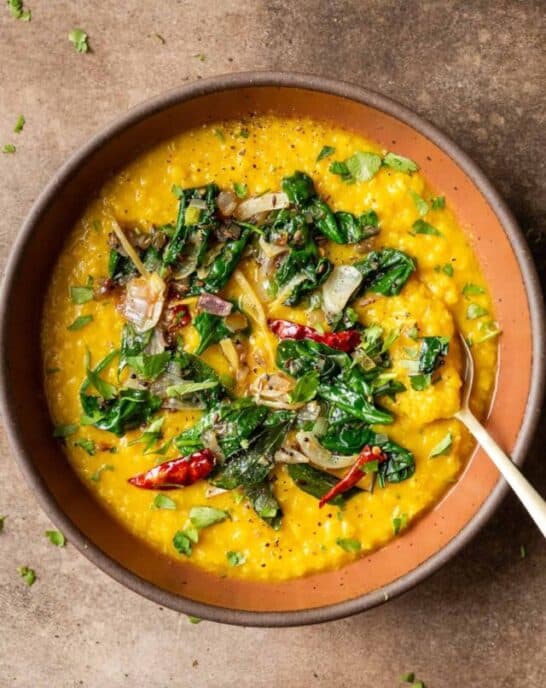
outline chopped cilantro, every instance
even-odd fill
[[[14,129],[14,133],[19,133],[23,130],[25,123],[25,118],[21,113],[18,118],[15,125]]]
[[[406,513],[402,513],[392,518],[392,526],[394,535],[399,534],[400,530],[406,527],[408,521],[408,517]]]
[[[96,451],[96,447],[94,441],[90,439],[86,438],[80,438],[74,442],[74,446],[79,447],[86,451],[87,455],[93,456]]]
[[[70,331],[77,331],[81,329],[88,324],[93,321],[93,315],[83,315],[76,318],[67,328]]]
[[[235,193],[238,198],[243,199],[248,195],[248,187],[247,185],[243,183],[236,182],[233,184],[233,188]]]
[[[93,474],[90,479],[94,482],[99,482],[101,475],[104,471],[113,471],[115,470],[113,465],[109,464],[102,464]]]
[[[190,623],[195,625],[200,623],[203,620],[195,616],[188,615],[187,618],[189,622]]]
[[[1,517],[0,515],[0,532],[2,532],[4,527],[4,524],[5,520],[7,517],[6,515],[2,515]]]
[[[236,567],[242,565],[246,562],[246,556],[242,552],[234,551],[227,551],[226,556],[228,563],[231,567]]]
[[[330,156],[334,153],[336,149],[334,147],[327,145],[325,145],[321,150],[318,155],[316,161],[317,162],[319,162],[324,159]]]
[[[7,154],[13,154],[17,151],[15,145],[11,144],[5,144],[2,149],[2,153]]]
[[[63,425],[59,425],[55,426],[53,433],[53,437],[58,438],[65,438],[75,433],[78,428],[78,424],[67,424]]]
[[[219,128],[215,128],[214,131],[215,136],[222,142],[226,141],[225,140],[225,136],[224,132],[220,129]]]
[[[49,530],[45,531],[45,535],[49,540],[52,544],[58,547],[64,547],[66,543],[66,539],[63,533],[59,531],[55,530]]]
[[[36,574],[33,569],[26,566],[20,566],[17,570],[20,575],[24,580],[28,586],[32,586],[36,579]]]
[[[431,374],[415,374],[410,376],[410,383],[412,387],[415,391],[422,391],[431,385],[432,378]]]
[[[484,316],[488,315],[488,311],[484,308],[478,304],[474,303],[470,303],[467,308],[466,315],[467,319],[473,320]]]
[[[445,197],[443,196],[439,196],[431,199],[431,206],[433,210],[440,210],[445,208]]]
[[[368,181],[378,172],[381,166],[381,160],[380,156],[374,153],[358,151],[345,161],[347,167],[352,178],[357,181]]]
[[[429,211],[429,206],[427,202],[417,193],[413,190],[409,188],[409,194],[413,201],[415,206],[418,211],[420,216],[425,216]]]
[[[412,226],[413,234],[420,234],[438,236],[443,236],[441,232],[437,228],[421,219],[419,219],[414,222]]]
[[[462,290],[462,294],[466,297],[468,296],[484,294],[485,293],[485,289],[475,284],[470,283],[466,283]]]
[[[419,168],[415,162],[409,158],[389,152],[383,157],[383,164],[396,170],[402,172],[409,173],[417,171]]]
[[[151,510],[176,510],[177,506],[175,501],[169,497],[160,493],[159,492],[154,499],[151,505]]]
[[[189,514],[190,521],[196,528],[201,529],[208,527],[214,524],[219,523],[229,518],[229,512],[212,507],[204,506],[191,507]]]
[[[71,299],[74,304],[83,304],[92,300],[94,295],[92,286],[88,285],[89,286],[74,286],[70,287],[70,295]]]
[[[337,538],[336,543],[339,546],[347,552],[352,553],[356,553],[360,552],[361,548],[361,544],[358,540],[351,538]]]
[[[16,19],[27,22],[31,20],[31,11],[27,9],[24,9],[23,0],[7,0],[7,5],[9,9],[11,16]]]
[[[450,450],[452,445],[453,439],[451,432],[448,432],[443,438],[430,452],[429,457],[432,458],[448,454]]]
[[[452,265],[449,263],[447,263],[442,266],[442,270],[447,276],[452,277],[454,273],[454,269]]]
[[[244,128],[241,128],[237,135],[238,137],[243,138],[248,138],[250,134],[248,129]]]
[[[75,49],[79,53],[85,53],[89,52],[88,35],[83,29],[79,28],[75,28],[69,32],[68,36],[68,40],[72,43]]]
[[[407,672],[400,677],[401,682],[411,683],[415,680],[415,676],[414,672]]]

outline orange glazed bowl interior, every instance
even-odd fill
[[[513,218],[489,182],[465,154],[436,129],[406,109],[377,94],[339,82],[295,74],[248,73],[215,78],[182,87],[131,110],[92,139],[63,166],[34,205],[20,233],[9,264],[2,297],[2,345],[1,370],[3,415],[20,467],[46,512],[85,556],[118,581],[158,603],[200,618],[245,625],[280,626],[319,622],[363,611],[409,589],[452,557],[484,525],[507,490],[485,453],[477,448],[456,484],[430,512],[386,546],[340,569],[293,580],[270,583],[221,578],[161,554],[123,528],[85,488],[70,467],[60,445],[52,438],[50,417],[41,383],[40,328],[42,297],[63,243],[89,198],[110,174],[156,143],[203,123],[261,112],[331,121],[417,161],[426,180],[447,198],[476,253],[492,293],[500,329],[498,381],[486,427],[518,464],[523,460],[537,422],[544,382],[544,321],[540,289],[529,251]]]

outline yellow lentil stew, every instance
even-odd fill
[[[70,236],[56,266],[46,298],[42,336],[45,388],[57,436],[78,476],[118,521],[162,552],[218,574],[258,580],[282,580],[340,566],[398,536],[443,496],[456,480],[473,448],[471,437],[453,416],[460,403],[462,361],[458,333],[471,342],[477,376],[471,404],[478,417],[485,415],[494,387],[498,329],[486,283],[471,248],[446,200],[428,187],[415,162],[330,124],[308,120],[259,116],[192,129],[144,154],[108,181],[89,205]]]

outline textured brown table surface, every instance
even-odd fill
[[[33,200],[63,159],[110,119],[140,101],[181,83],[215,74],[252,69],[294,70],[341,78],[381,91],[422,114],[456,140],[486,171],[514,210],[527,236],[544,279],[546,191],[544,153],[546,65],[543,46],[546,27],[544,2],[488,0],[459,1],[333,0],[165,0],[161,2],[28,0],[33,19],[29,24],[10,18],[5,2],[0,5],[0,145],[16,143],[15,155],[0,155],[0,240],[2,263]],[[462,686],[535,688],[546,684],[546,547],[516,499],[509,496],[485,530],[450,564],[405,596],[357,617],[320,626],[281,630],[240,629],[207,623],[191,626],[186,618],[136,596],[98,571],[71,547],[56,549],[42,536],[49,523],[20,477],[3,434],[0,467],[0,514],[8,514],[0,541],[0,686],[117,688],[127,686],[250,686],[391,688],[399,685],[399,674],[412,670],[431,688]],[[546,488],[544,426],[525,465],[525,474],[544,492]],[[66,38],[70,29],[81,26],[88,32],[93,53],[77,54]],[[15,570],[24,563],[37,569],[38,581],[28,589]],[[20,112],[26,116],[26,128],[18,136],[11,131]],[[522,543],[528,555],[519,557]]]

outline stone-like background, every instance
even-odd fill
[[[105,1],[28,0],[33,20],[27,24],[11,18],[4,2],[0,7],[0,144],[16,143],[16,155],[0,155],[0,247],[3,263],[23,218],[44,184],[69,153],[115,116],[140,101],[181,83],[215,74],[252,69],[293,70],[340,78],[383,92],[428,118],[456,140],[486,171],[514,210],[527,236],[544,279],[546,250],[544,220],[546,208],[545,163],[546,9],[542,0],[429,0],[219,0]],[[204,686],[396,688],[401,672],[412,670],[430,687],[539,688],[546,680],[546,548],[537,530],[513,497],[508,497],[490,524],[453,562],[409,594],[361,616],[321,626],[282,630],[241,629],[206,623],[193,626],[182,616],[146,601],[106,577],[70,547],[55,549],[42,536],[49,524],[20,477],[3,434],[0,467],[0,514],[9,514],[0,541],[0,686],[28,688],[86,686],[90,688]],[[544,426],[525,465],[525,473],[543,492],[546,488]],[[67,38],[67,32],[78,25],[88,32],[93,53],[77,55]],[[36,568],[37,584],[27,589],[15,571],[23,563]],[[20,112],[28,121],[22,134],[11,133]],[[527,557],[520,559],[520,544],[526,545]]]

